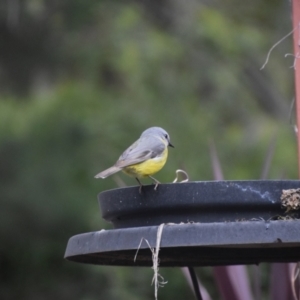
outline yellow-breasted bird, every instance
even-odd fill
[[[153,177],[152,176],[160,170],[165,165],[168,155],[168,146],[175,147],[170,142],[169,134],[163,129],[159,127],[150,127],[141,134],[140,138],[124,151],[115,164],[111,167],[101,172],[94,177],[97,178],[105,178],[121,170],[128,175],[136,178],[140,186],[139,192],[141,193],[142,185],[139,179],[146,177],[150,177],[155,183],[155,191],[160,182]]]

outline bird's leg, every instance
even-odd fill
[[[149,175],[149,179],[150,177],[155,183],[155,185],[154,190],[157,190],[157,188],[160,183],[160,182],[153,177]]]
[[[136,177],[136,179],[138,182],[140,186],[139,189],[139,194],[142,194],[142,188],[143,186],[139,179]]]

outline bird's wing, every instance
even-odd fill
[[[141,138],[124,151],[114,166],[122,168],[124,167],[136,164],[161,155],[166,147],[165,145],[159,138],[150,136],[146,136]]]

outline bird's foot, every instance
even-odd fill
[[[142,189],[143,189],[143,185],[140,185],[139,190],[139,194],[142,195],[143,194]]]
[[[158,185],[161,183],[153,177],[152,176],[148,176],[154,181],[155,185],[154,189],[156,192]]]
[[[142,195],[142,190],[143,186],[139,179],[137,177],[136,179],[138,182],[140,186],[139,189],[139,194]]]

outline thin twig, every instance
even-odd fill
[[[164,224],[161,224],[158,228],[157,232],[156,247],[152,252],[153,261],[153,265],[154,275],[152,280],[152,284],[154,281],[155,289],[155,300],[157,300],[157,296],[158,290],[159,287],[163,287],[167,282],[165,282],[163,277],[158,273],[159,269],[159,254],[161,239],[164,226]],[[160,281],[159,279],[160,277]]]
[[[297,52],[295,56],[294,54],[290,53],[285,54],[285,58],[289,56],[292,56],[294,59],[293,65],[289,67],[292,68],[295,70],[296,70],[296,64],[297,60],[300,56],[299,57],[299,52]]]
[[[186,171],[179,169],[177,170],[176,171],[176,177],[173,182],[174,183],[176,183],[177,182],[179,178],[179,174],[184,174],[182,175],[186,178],[179,182],[182,183],[187,182],[189,181],[189,177]]]
[[[147,239],[143,238],[142,238],[140,242],[134,258],[134,261],[136,261],[137,255],[143,241],[145,241],[147,244],[149,248],[152,253],[152,259],[153,265],[152,269],[154,270],[154,276],[153,274],[152,285],[154,282],[155,290],[155,300],[157,300],[158,288],[163,286],[168,282],[163,280],[165,279],[159,273],[159,253],[161,240],[163,229],[165,224],[161,224],[158,228],[157,232],[156,243],[156,247],[154,248],[151,247],[150,244]]]
[[[295,30],[296,30],[298,26],[294,27],[296,28],[292,28],[294,29],[286,35],[272,46],[269,51],[267,55],[267,57],[264,64],[263,65],[260,69],[260,70],[264,69],[267,64],[268,63],[271,52],[273,51],[276,46],[277,46],[284,40],[292,34],[293,34]]]
[[[299,300],[299,298],[296,291],[296,281],[298,277],[299,279],[299,275],[300,269],[299,271],[300,266],[299,261],[297,264],[296,262],[292,275],[291,280],[291,284],[293,296],[295,300]]]

